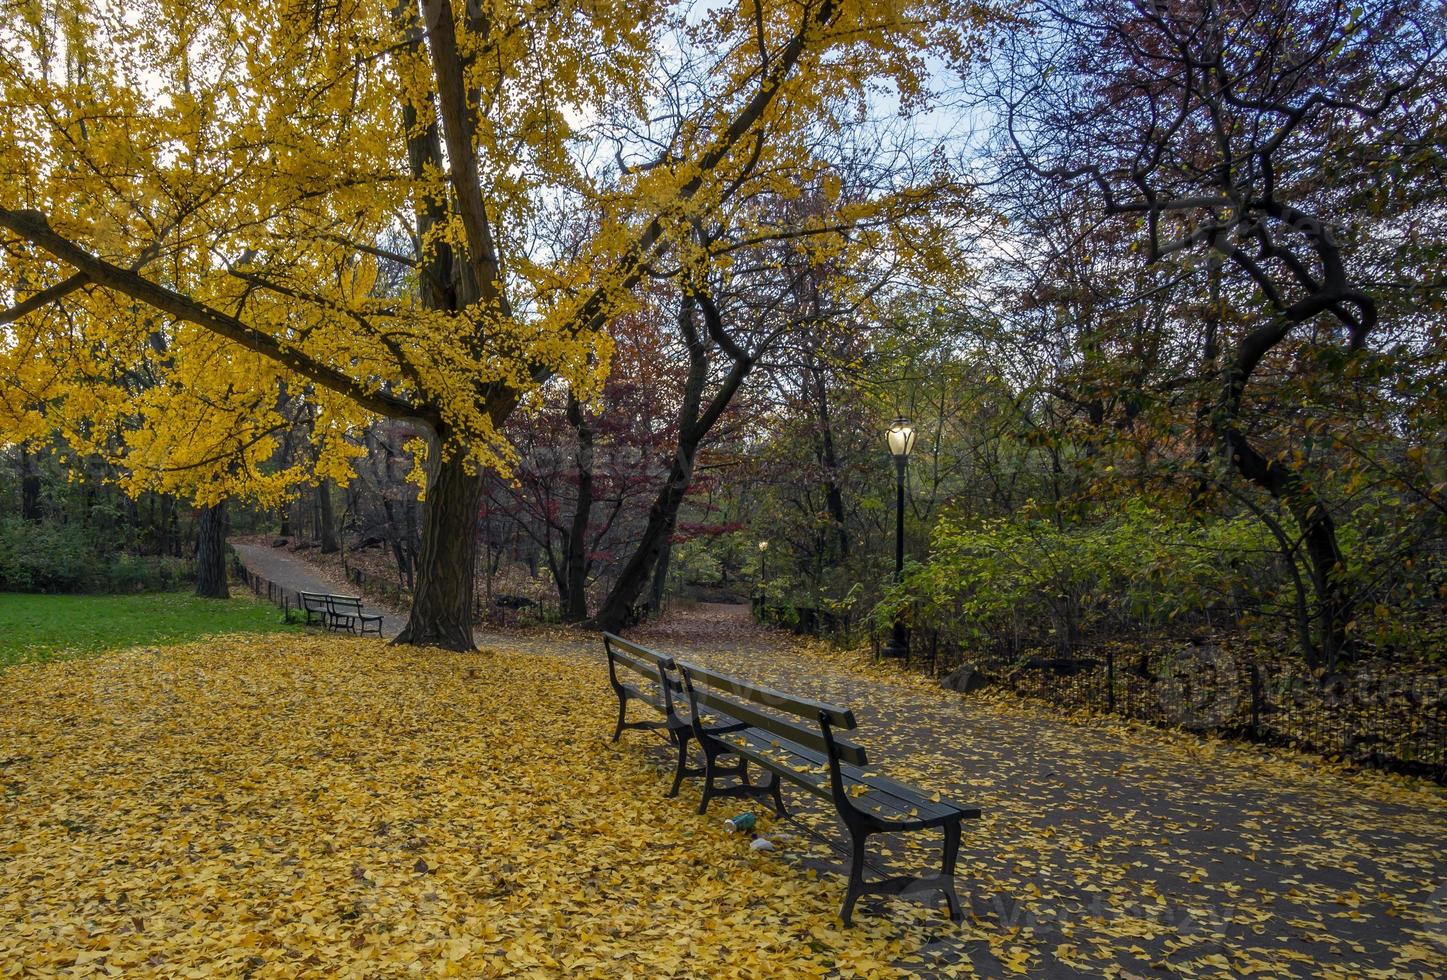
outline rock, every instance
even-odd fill
[[[289,539],[285,537],[279,537],[273,540],[272,545],[273,548],[280,548],[285,546],[289,543]]]
[[[941,680],[940,684],[945,689],[962,693],[971,693],[984,687],[990,683],[989,678],[982,674],[971,665],[966,664],[957,668]]]
[[[1098,665],[1098,661],[1086,658],[1052,657],[1034,657],[1024,661],[1023,669],[1036,670],[1046,670],[1051,671],[1059,675],[1068,677],[1094,668]]]

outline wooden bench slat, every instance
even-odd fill
[[[946,796],[942,793],[926,796],[919,790],[877,773],[863,773],[850,766],[845,766],[841,768],[847,778],[869,786],[872,792],[880,792],[887,793],[900,800],[909,801],[912,806],[922,807],[943,812],[959,812],[972,819],[981,816],[979,808],[966,806]],[[934,795],[938,795],[939,799],[933,799]]]
[[[653,692],[647,692],[628,684],[622,685],[625,694],[629,699],[643,702],[661,712],[666,713],[661,697]]]
[[[646,664],[624,653],[615,651],[610,655],[616,664],[626,667],[639,674],[652,680],[657,681],[659,674],[659,667],[655,664]]]
[[[762,685],[752,684],[731,676],[712,671],[692,663],[680,662],[680,666],[686,669],[696,679],[703,679],[708,687],[724,691],[732,697],[762,705],[776,711],[785,712],[816,722],[821,713],[826,714],[834,728],[850,730],[857,728],[857,723],[851,710],[809,699],[793,696]]]
[[[764,731],[777,735],[780,739],[795,742],[821,753],[827,752],[827,744],[820,733],[758,711],[748,705],[715,693],[712,688],[695,687],[695,695],[699,702]],[[857,745],[836,739],[836,748],[841,759],[855,765],[862,766],[868,764],[864,749]],[[688,667],[691,676],[694,671]]]
[[[627,656],[634,658],[634,662],[647,662],[657,666],[672,667],[674,663],[674,658],[642,646],[611,633],[603,633],[605,647],[616,656]]]
[[[842,766],[846,787],[864,785],[868,791],[860,796],[850,792],[851,803],[873,809],[882,817],[893,820],[930,819],[944,817],[960,811],[970,813],[971,808],[961,807],[941,795],[939,801],[886,777],[862,772],[855,766]],[[826,798],[833,794],[827,771],[827,757],[797,744],[772,740],[754,730],[723,735],[721,739],[732,747],[740,748],[757,763]],[[777,757],[786,754],[806,764],[808,773],[792,767],[789,761]],[[789,771],[782,772],[778,768],[781,764]]]

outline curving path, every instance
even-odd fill
[[[313,565],[282,549],[230,541],[231,546],[249,570],[289,590],[347,595],[357,595],[357,589]],[[364,604],[368,611],[380,611],[383,615],[382,629],[384,638],[391,639],[399,633],[405,624],[406,616],[367,600]]]
[[[982,807],[986,816],[968,831],[960,860],[960,890],[972,913],[960,931],[942,925],[927,955],[927,974],[1061,977],[1144,976],[1433,977],[1447,974],[1446,797],[1440,788],[1378,774],[1341,772],[1318,760],[1101,720],[1073,722],[1032,706],[944,692],[924,678],[758,628],[740,607],[701,606],[630,634],[640,642],[797,693],[852,706],[861,720],[860,738],[882,770]],[[790,794],[799,823],[764,820],[764,831],[781,844],[779,857],[832,876],[843,869],[815,835],[838,841],[831,814],[813,800]],[[586,658],[596,668],[596,684],[578,697],[609,698],[597,634],[556,629],[476,634],[481,648]],[[295,589],[320,581],[303,561],[265,549],[252,549],[260,573]],[[919,834],[885,842],[880,866],[929,863],[936,845]],[[856,918],[886,928],[892,917],[931,914],[902,902],[864,901]],[[657,756],[663,792],[668,753],[645,734],[629,733],[623,744]]]

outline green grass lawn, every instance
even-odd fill
[[[130,595],[47,595],[0,593],[0,666],[138,645],[183,642],[209,635],[232,633],[267,633],[300,628],[282,624],[280,609],[247,596],[228,600],[201,599],[182,592]]]

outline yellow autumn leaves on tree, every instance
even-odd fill
[[[633,304],[642,281],[696,282],[733,261],[726,248],[697,247],[698,228],[727,224],[735,241],[783,242],[818,261],[889,251],[928,274],[953,275],[964,263],[938,227],[960,222],[968,198],[918,144],[858,197],[782,224],[780,204],[835,183],[828,175],[873,97],[887,92],[906,114],[926,105],[934,65],[963,65],[994,15],[987,3],[767,0],[738,4],[539,2],[224,0],[18,1],[0,28],[0,323],[0,437],[12,442],[59,434],[78,453],[99,453],[127,470],[126,485],[187,494],[202,502],[252,495],[272,503],[300,483],[346,476],[345,435],[380,415],[410,421],[435,448],[415,482],[428,485],[422,569],[407,642],[471,647],[461,618],[468,584],[448,568],[472,568],[474,542],[458,523],[474,516],[483,470],[511,461],[501,426],[521,402],[556,377],[587,403],[610,368],[610,323]],[[324,391],[311,401],[317,468],[268,469],[289,403]]]
[[[264,474],[277,418],[278,389],[331,391],[314,438],[325,447],[376,412],[414,418],[437,429],[446,453],[486,467],[507,463],[498,422],[545,377],[561,376],[586,399],[609,366],[608,325],[649,263],[673,250],[695,265],[711,259],[688,246],[692,225],[764,191],[788,197],[819,181],[839,186],[811,138],[844,128],[872,85],[895,89],[903,105],[921,99],[927,76],[922,54],[964,59],[983,13],[946,4],[764,3],[704,11],[663,3],[304,3],[22,1],[0,30],[0,207],[7,215],[0,291],[21,304],[57,287],[65,291],[14,319],[0,344],[0,425],[11,440],[59,430],[80,449],[124,459],[140,485],[272,498],[310,473]],[[806,247],[838,252],[841,228],[879,221],[900,198],[886,193],[819,222]],[[320,475],[341,475],[346,461],[332,448]],[[926,175],[916,195],[938,190],[936,175]],[[659,123],[659,108],[672,100],[674,117]]]

